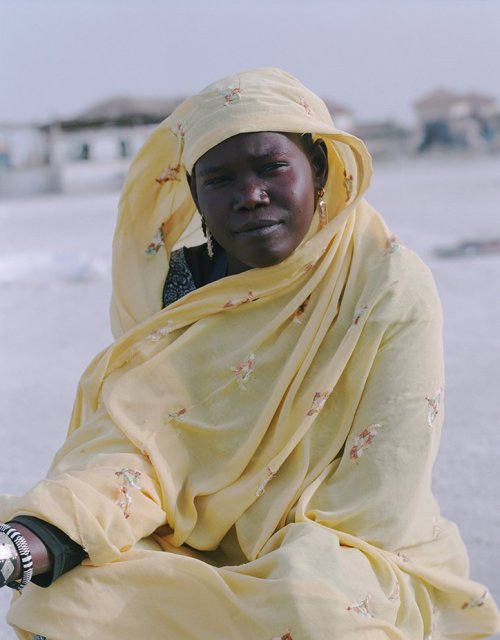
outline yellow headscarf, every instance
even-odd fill
[[[371,160],[364,144],[357,138],[336,128],[323,101],[292,76],[278,69],[267,68],[252,70],[215,82],[198,94],[186,100],[156,129],[134,160],[125,185],[120,205],[120,214],[114,242],[113,275],[112,327],[116,337],[160,310],[162,289],[168,268],[170,252],[191,223],[196,210],[186,180],[186,172],[191,173],[194,164],[204,153],[229,137],[242,133],[265,131],[296,133],[312,133],[324,139],[328,147],[330,171],[326,192],[327,211],[330,218],[347,209],[351,210],[368,186],[371,175]],[[199,221],[197,217],[188,232],[192,235]]]

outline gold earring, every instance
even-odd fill
[[[210,259],[212,259],[214,255],[213,239],[211,234],[208,228],[206,228],[206,230],[207,252]]]
[[[323,188],[319,188],[317,192],[318,202],[319,216],[319,220],[320,228],[323,228],[327,224],[328,220],[327,215],[326,204],[323,198],[325,192]]]

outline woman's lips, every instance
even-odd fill
[[[283,221],[269,220],[262,220],[260,221],[250,222],[241,226],[234,232],[236,235],[253,236],[262,236],[270,234],[276,231],[283,225]]]

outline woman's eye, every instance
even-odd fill
[[[216,186],[222,184],[228,180],[229,178],[226,176],[213,176],[215,177],[211,177],[204,180],[204,186]]]
[[[273,162],[275,163],[270,163],[264,166],[262,170],[263,173],[269,173],[278,172],[282,169],[288,167],[287,163],[283,162]]]

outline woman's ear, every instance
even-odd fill
[[[310,160],[313,171],[314,184],[317,189],[322,189],[326,183],[328,175],[328,154],[326,145],[323,139],[319,139],[315,140],[311,148],[310,155]]]

